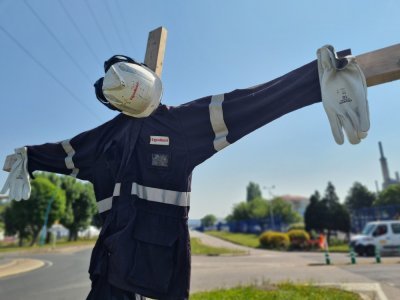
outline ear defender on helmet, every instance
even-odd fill
[[[132,117],[141,118],[148,116],[159,106],[162,94],[162,84],[160,78],[150,69],[145,65],[137,62],[131,58],[123,55],[114,55],[104,63],[105,76],[96,81],[94,85],[97,99],[104,105],[113,110],[117,110]]]
[[[95,89],[95,93],[98,100],[107,107],[112,110],[118,110],[116,107],[112,106],[108,100],[105,97],[102,90],[103,83],[104,77],[99,78],[94,84]]]
[[[130,63],[138,65],[145,65],[135,61],[135,60],[127,56],[123,55],[115,55],[111,57],[111,58],[104,62],[104,69],[105,73],[107,72],[112,65],[119,62],[123,62]]]

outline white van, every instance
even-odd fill
[[[380,221],[370,222],[366,224],[360,235],[356,235],[351,238],[350,245],[358,255],[363,256],[363,255],[370,256],[375,255],[375,249],[379,246],[378,250],[383,254],[396,253],[400,252],[400,220],[389,220],[387,221]]]

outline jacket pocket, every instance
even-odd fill
[[[167,216],[141,211],[137,213],[135,225],[132,232],[132,236],[136,243],[136,247],[134,263],[129,276],[129,281],[134,285],[146,288],[157,292],[166,293],[170,284],[176,263],[176,243],[179,233],[179,224],[177,219]]]

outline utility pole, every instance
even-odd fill
[[[274,213],[273,210],[273,203],[272,203],[274,196],[272,192],[273,189],[275,189],[275,185],[271,185],[273,186],[265,186],[262,188],[267,190],[270,197],[270,213],[271,225],[272,229],[275,229]]]

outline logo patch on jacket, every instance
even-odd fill
[[[152,153],[151,156],[151,165],[154,167],[166,167],[166,169],[169,165],[169,158],[170,158],[169,154],[163,153]]]
[[[150,136],[150,144],[157,145],[161,145],[168,146],[169,144],[169,137],[165,136]]]

